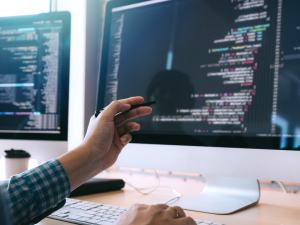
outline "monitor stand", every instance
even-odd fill
[[[260,196],[260,188],[258,180],[254,179],[238,178],[215,176],[206,176],[206,182],[204,190],[200,193],[196,195],[190,196],[185,196],[167,205],[170,206],[179,206],[184,209],[187,210],[202,212],[216,214],[230,214],[244,209],[255,205],[259,202]],[[161,201],[154,204],[162,204],[168,201]]]

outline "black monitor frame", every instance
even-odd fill
[[[0,18],[0,26],[19,25],[31,23],[35,21],[56,20],[62,20],[63,22],[62,40],[63,46],[62,54],[61,71],[62,75],[60,80],[61,84],[61,115],[60,119],[61,123],[61,130],[60,134],[42,133],[22,133],[18,132],[12,133],[0,133],[0,139],[7,139],[30,140],[44,140],[63,141],[67,141],[68,137],[68,124],[69,102],[69,83],[70,61],[70,43],[71,21],[71,14],[68,12],[52,12],[50,13],[44,13],[35,15],[21,16],[6,17]]]
[[[292,149],[294,137],[287,137],[287,147],[284,149],[280,149],[280,137],[252,137],[241,135],[240,136],[234,135],[211,136],[207,135],[199,136],[201,135],[185,135],[153,134],[132,133],[132,143],[151,144],[179,145],[188,146],[201,146],[214,147],[237,148],[264,149],[275,150],[285,150],[298,151],[299,149]],[[112,13],[112,9],[114,8],[147,1],[148,0],[113,0],[106,3],[104,24],[101,53],[101,58],[97,100],[97,109],[101,109],[105,107],[104,103],[105,89],[107,70],[109,49],[110,29]],[[168,4],[167,0],[164,4]]]

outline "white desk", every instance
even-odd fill
[[[300,194],[286,194],[278,192],[268,191],[262,191],[261,199],[258,205],[231,215],[216,215],[196,212],[186,211],[186,214],[195,219],[198,219],[224,223],[227,225],[256,225],[260,224],[267,225],[300,225]],[[131,188],[127,186],[122,190],[118,191],[79,197],[75,199],[78,199],[129,208],[133,203],[152,204],[157,201],[175,197],[174,194],[168,189],[161,188],[154,192],[153,194],[144,196],[140,194]],[[184,195],[190,195],[195,194],[203,188],[204,184],[200,182],[192,181],[183,182],[183,179],[163,178],[161,180],[162,185],[171,186]],[[146,186],[155,184],[154,175],[153,177],[138,175],[125,175],[117,172],[115,173],[99,175],[102,177],[109,177],[113,178],[120,177],[125,177],[135,185],[144,187]],[[70,225],[69,223],[48,219],[44,219],[39,225]]]

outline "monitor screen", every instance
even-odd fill
[[[1,138],[36,138],[43,137],[43,139],[65,139],[67,131],[67,122],[68,106],[64,104],[68,103],[69,75],[69,48],[70,22],[68,13],[51,13],[32,16],[11,17],[0,19],[0,124],[0,134]],[[38,136],[38,134],[46,134],[43,136]]]
[[[143,96],[146,101],[158,101],[151,115],[136,119],[141,125],[139,135],[141,142],[156,143],[152,137],[159,134],[162,139],[176,140],[181,138],[181,144],[197,143],[201,145],[232,147],[225,137],[230,137],[240,143],[236,146],[275,148],[299,148],[300,142],[300,16],[298,12],[300,2],[296,0],[174,0],[155,0],[123,5],[112,5],[109,9],[110,17],[105,26],[103,54],[105,58],[101,66],[98,107],[104,106],[115,100],[135,96]],[[266,146],[262,143],[250,144],[250,140],[266,140]]]

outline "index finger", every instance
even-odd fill
[[[123,112],[125,113],[121,113],[117,115],[116,116],[114,120],[117,127],[118,126],[128,120],[136,118],[142,116],[150,114],[152,112],[152,108],[143,106],[144,107],[139,107],[129,111]]]
[[[144,98],[140,96],[135,96],[137,97],[132,97],[125,99],[118,100],[119,102],[127,104],[134,105],[142,104],[144,102]]]
[[[116,114],[122,112],[124,112],[130,109],[131,105],[123,102],[118,101],[114,101],[111,103],[105,108],[101,114],[100,118],[104,119],[102,120],[113,121]]]
[[[132,98],[123,99],[116,101],[115,101],[111,103],[106,107],[104,109],[101,116],[102,118],[106,118],[108,120],[113,120],[116,114],[126,111],[129,109],[130,109],[131,105],[135,105],[140,104],[144,101],[144,98],[142,97],[130,97]]]

